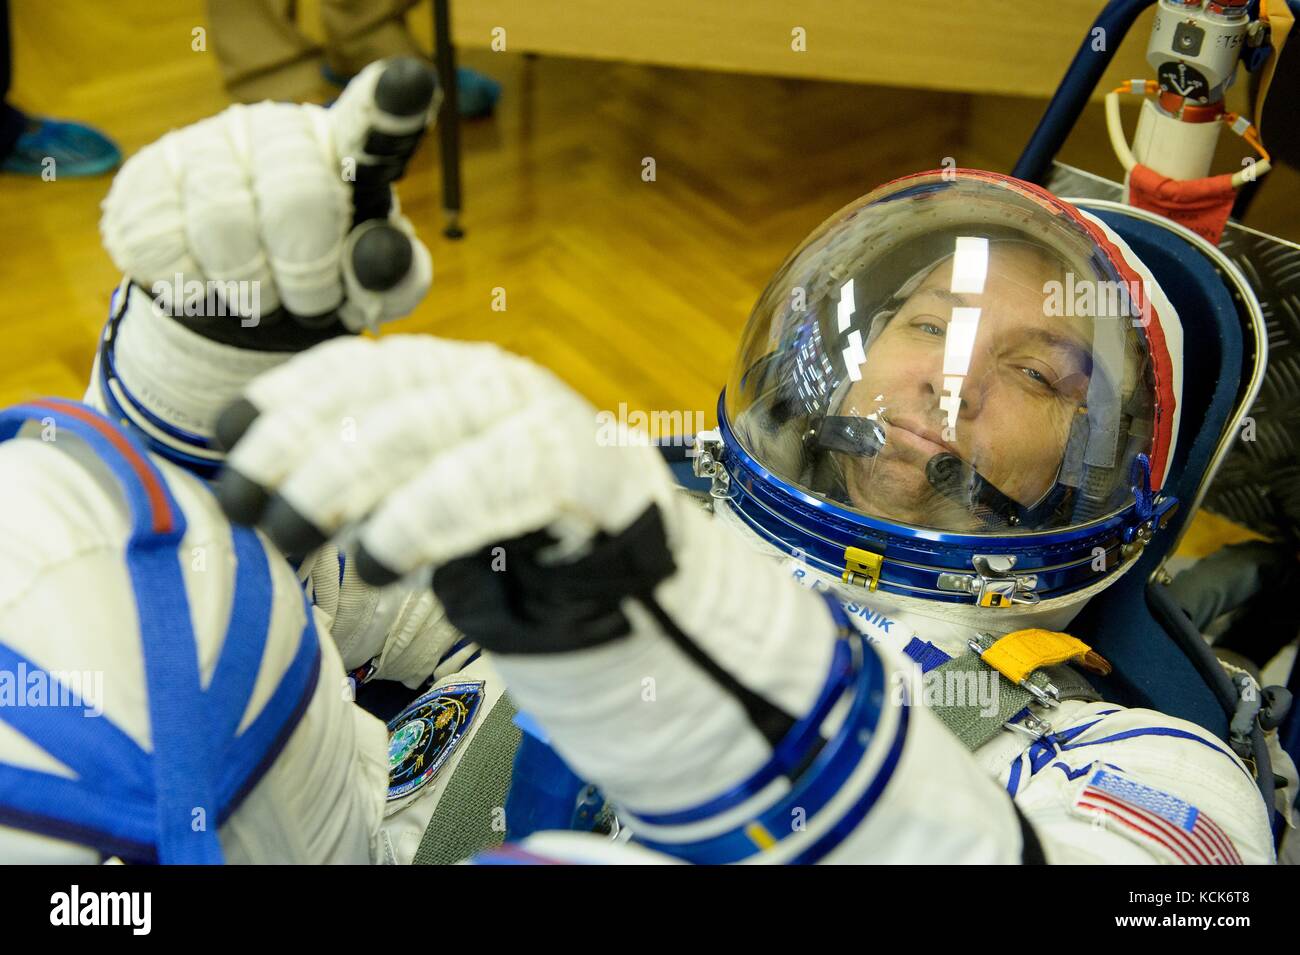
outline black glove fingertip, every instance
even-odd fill
[[[352,252],[352,265],[358,281],[362,287],[375,292],[384,292],[396,286],[407,275],[413,260],[413,253],[410,239],[403,231],[388,225],[380,225],[369,229],[359,238]]]
[[[402,575],[390,568],[371,554],[365,547],[359,545],[353,559],[358,576],[366,583],[375,587],[385,586],[397,580]]]
[[[257,524],[268,502],[268,494],[262,486],[236,471],[228,467],[221,471],[215,481],[213,490],[224,513],[234,523],[247,526],[253,526]]]
[[[375,89],[375,104],[384,112],[398,116],[414,116],[427,110],[432,102],[436,86],[436,75],[419,59],[408,56],[393,59],[388,62],[380,76]]]
[[[291,561],[301,559],[327,541],[327,536],[283,497],[275,495],[266,507],[259,525],[281,552]]]
[[[218,417],[215,427],[214,440],[218,450],[228,451],[240,440],[260,414],[260,410],[248,400],[241,397],[225,407]]]

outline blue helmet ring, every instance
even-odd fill
[[[990,608],[1030,605],[1088,589],[1118,573],[1169,519],[1177,502],[1160,492],[1177,434],[1182,326],[1149,272],[1106,225],[1037,187],[992,173],[960,170],[918,174],[887,184],[834,214],[794,251],[772,279],[750,316],[730,379],[719,400],[719,431],[703,438],[701,466],[738,520],[769,543],[847,584],[909,597]]]

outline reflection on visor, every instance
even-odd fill
[[[932,487],[953,502],[970,505],[971,514],[984,526],[989,529],[1025,526],[1030,529],[1037,528],[1056,506],[1059,496],[1051,494],[1032,508],[1026,508],[1004,494],[974,468],[951,453],[941,453],[930,459],[926,467],[926,477]]]
[[[826,416],[808,432],[806,443],[810,451],[834,451],[862,457],[874,457],[884,445],[885,439],[883,431],[877,423],[865,418],[853,416]]]
[[[932,456],[926,464],[926,478],[933,489],[955,504],[968,505],[971,513],[984,528],[993,529],[1021,527],[1034,528],[1049,514],[1059,501],[1059,495],[1050,495],[1032,507],[1024,507],[1002,492],[973,466],[949,451]],[[826,416],[809,430],[805,442],[809,452],[834,452],[858,458],[874,458],[886,444],[885,433],[877,422],[856,416]]]
[[[753,311],[726,395],[728,419],[747,450],[772,473],[819,497],[869,517],[948,532],[1039,531],[1097,519],[1132,500],[1125,476],[1135,456],[1150,449],[1154,418],[1154,383],[1145,336],[1116,311],[1065,304],[1055,289],[1097,288],[1087,302],[1102,303],[1101,286],[1118,276],[1109,254],[1081,224],[999,185],[960,179],[948,183],[937,177],[888,187],[841,212],[805,241],[778,273]]]

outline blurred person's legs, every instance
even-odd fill
[[[209,0],[207,6],[210,35],[228,93],[235,100],[249,102],[271,99],[296,101],[316,98],[322,92],[321,73],[324,58],[321,49],[298,30],[295,23],[296,0]]]
[[[47,178],[91,176],[109,172],[121,162],[121,155],[115,143],[102,133],[84,124],[39,117],[29,117],[7,101],[12,80],[12,56],[8,0],[0,0],[0,171]]]
[[[379,2],[364,0],[322,0],[322,16],[326,37],[326,79],[340,87],[369,62],[385,57],[403,55],[424,55],[412,37],[405,16],[418,0],[383,0]],[[490,77],[465,67],[457,69],[458,111],[462,117],[472,118],[490,114],[500,96],[500,85]]]
[[[322,0],[321,13],[326,39],[325,60],[334,77],[345,81],[373,60],[402,55],[423,55],[410,33],[405,16],[418,0]]]
[[[208,19],[214,48],[220,64],[226,89],[232,98],[246,103],[269,99],[298,101],[320,98],[324,88],[321,80],[340,87],[367,64],[382,58],[405,55],[424,55],[407,27],[405,16],[418,0],[321,0],[321,18],[326,39],[323,50],[296,27],[297,3],[293,0],[208,0]],[[489,77],[464,69],[458,71],[461,116],[476,116],[490,113],[499,95],[499,85]]]

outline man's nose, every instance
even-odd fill
[[[954,418],[972,419],[980,413],[988,391],[988,375],[992,366],[989,350],[977,343],[970,354],[953,355],[949,349],[945,349],[945,354],[938,357],[924,378],[929,390],[933,392],[946,417],[950,412]]]

